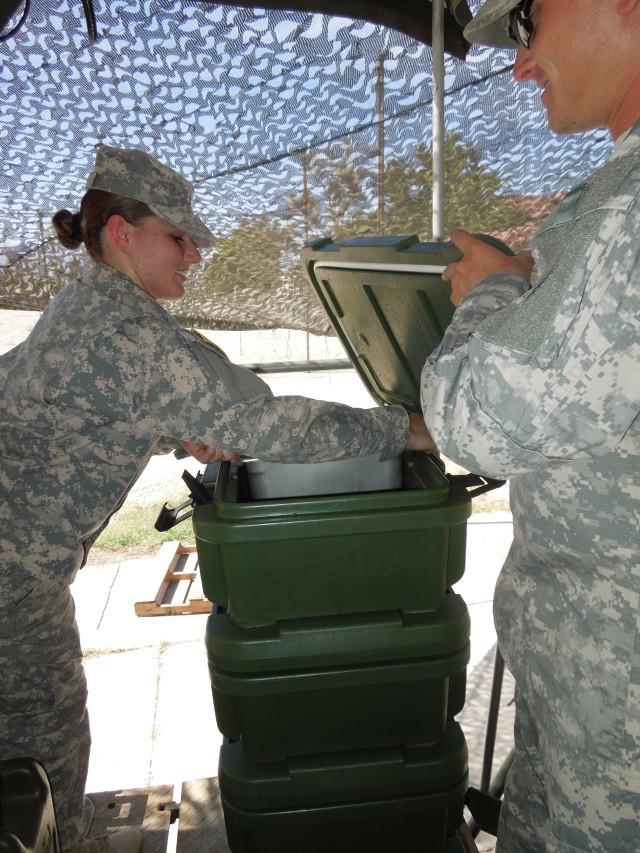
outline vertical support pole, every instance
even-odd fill
[[[304,241],[305,243],[309,242],[309,203],[308,180],[308,150],[301,151],[301,161],[303,169],[303,191],[302,200],[304,227]]]
[[[444,100],[444,8],[445,0],[432,0],[432,165],[433,169],[432,184],[432,240],[441,241],[444,236],[444,139],[445,133]]]
[[[385,225],[384,221],[385,217],[384,202],[384,172],[385,168],[384,159],[385,132],[384,123],[384,67],[385,53],[381,53],[378,59],[377,70],[376,92],[377,104],[377,117],[378,121],[377,130],[377,150],[378,154],[377,173],[377,235],[383,235]]]
[[[47,262],[47,243],[44,226],[44,214],[41,209],[38,214],[40,241],[41,271],[41,279],[43,286],[43,291],[50,295],[50,289],[49,274]]]
[[[308,150],[301,151],[301,159],[303,170],[303,196],[302,200],[303,204],[304,230],[304,240],[305,244],[309,242],[309,203],[308,180]],[[310,361],[310,336],[308,330],[306,333],[306,348],[307,362]],[[307,327],[309,324],[309,320],[307,315]]]

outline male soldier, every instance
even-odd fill
[[[442,453],[470,469],[510,480],[515,537],[496,588],[494,607],[499,646],[516,682],[516,760],[507,782],[498,835],[499,853],[590,851],[594,853],[640,852],[640,511],[640,380],[640,0],[487,0],[464,32],[471,42],[518,49],[514,72],[517,82],[533,81],[539,86],[551,129],[562,134],[607,127],[616,145],[608,164],[570,192],[533,240],[532,247],[540,278],[530,287],[531,255],[507,256],[460,230],[451,236],[465,256],[444,271],[458,308],[441,347],[426,363],[421,381],[424,417]]]

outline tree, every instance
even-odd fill
[[[349,145],[333,145],[323,149],[307,159],[302,158],[303,171],[306,189],[301,193],[287,193],[284,217],[287,221],[295,222],[301,233],[310,239],[329,235],[335,240],[346,239],[360,233],[361,221],[368,223],[368,211],[371,205],[371,197],[374,177],[368,165],[368,156]]]
[[[474,232],[502,230],[526,222],[526,211],[498,194],[501,187],[500,178],[496,173],[481,165],[480,156],[471,143],[463,143],[461,133],[452,133],[447,136],[444,147],[445,197],[444,216],[444,234],[459,226]],[[416,148],[413,160],[394,158],[386,166],[386,233],[415,233],[423,239],[430,239],[432,218],[433,162],[430,148],[422,144]]]
[[[315,329],[326,322],[317,299],[302,273],[299,257],[302,240],[297,230],[261,213],[253,219],[242,222],[233,232],[218,239],[215,254],[206,263],[200,277],[190,279],[190,287],[187,295],[176,308],[176,314],[198,326],[197,318],[205,316],[214,328],[258,328],[279,327]]]
[[[376,168],[370,151],[360,152],[350,146],[335,145],[303,161],[306,185],[302,194],[287,194],[285,218],[296,224],[301,233],[312,237],[327,235],[338,241],[365,234],[376,235],[378,228],[376,205]],[[501,231],[527,222],[527,212],[511,198],[500,196],[501,183],[498,174],[483,166],[478,153],[471,143],[465,143],[460,133],[447,135],[444,146],[445,188],[444,230],[447,234],[457,226],[476,232]],[[419,144],[411,155],[390,159],[385,166],[384,232],[388,234],[415,234],[425,240],[431,239],[432,216],[433,162],[430,147]]]
[[[246,220],[234,231],[218,240],[215,254],[205,267],[202,287],[209,296],[220,296],[233,297],[234,293],[246,290],[248,286],[257,291],[266,292],[281,284],[284,269],[296,260],[291,258],[291,229],[271,220],[263,214],[251,220]]]

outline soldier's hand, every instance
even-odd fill
[[[462,259],[447,266],[442,274],[442,279],[451,283],[451,300],[456,307],[474,284],[491,274],[509,272],[520,275],[530,280],[534,263],[532,254],[528,252],[510,255],[461,229],[455,229],[451,235],[451,241],[463,254]]]
[[[422,415],[417,413],[409,413],[411,432],[406,447],[407,450],[420,450],[430,452],[436,452],[437,448],[427,428]]]
[[[237,452],[228,450],[220,449],[201,443],[186,441],[181,441],[182,445],[189,454],[203,464],[207,464],[218,461],[229,461],[236,465],[242,463]]]

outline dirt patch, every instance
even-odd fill
[[[99,566],[118,563],[155,556],[159,550],[159,546],[153,546],[152,548],[147,545],[140,544],[125,547],[114,551],[114,550],[97,547],[91,549],[87,562],[87,566]]]

